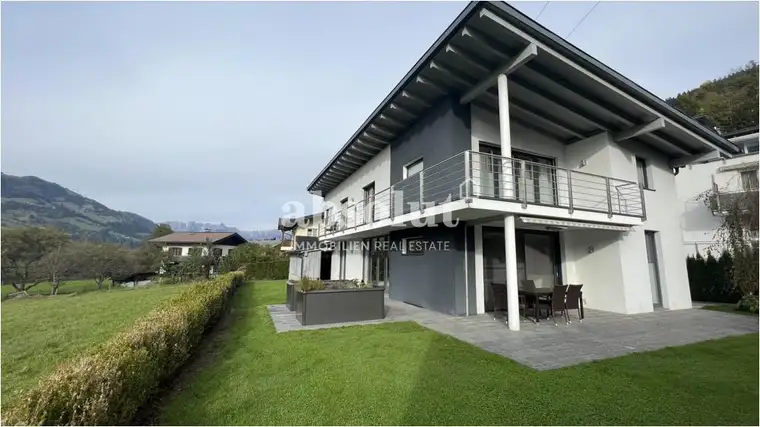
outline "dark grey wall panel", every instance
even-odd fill
[[[389,296],[393,299],[449,314],[462,315],[466,313],[465,302],[469,292],[470,314],[474,313],[475,308],[474,293],[474,239],[472,235],[472,228],[469,229],[467,239],[469,290],[465,293],[465,225],[461,224],[454,229],[443,226],[405,229],[390,233],[390,241],[400,249],[403,238],[420,237],[429,242],[449,241],[449,251],[427,251],[420,255],[403,255],[401,251],[393,251],[389,253],[389,275],[390,283]]]
[[[429,168],[453,156],[471,148],[470,111],[469,104],[461,105],[455,97],[445,97],[442,101],[431,109],[428,115],[418,121],[408,132],[397,139],[391,144],[390,163],[390,173],[391,183],[395,184],[402,180],[404,166],[419,158],[423,158],[425,168]],[[423,196],[426,203],[433,202],[437,204],[444,201],[450,193],[456,200],[459,195],[458,189],[464,178],[464,164],[463,157],[449,161],[426,172],[431,175],[423,180]],[[419,178],[413,177],[395,188],[404,192],[403,214],[409,212],[409,202],[419,203]]]

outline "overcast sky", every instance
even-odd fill
[[[117,3],[2,3],[2,169],[5,173],[36,176],[55,182],[116,209],[132,211],[156,221],[171,220],[222,222],[243,229],[273,228],[284,204],[290,200],[311,201],[305,187],[464,7],[467,3],[250,3],[140,2]],[[758,3],[702,2],[658,3],[649,2],[601,3],[573,33],[568,41],[665,99],[758,59]],[[537,21],[564,38],[595,3],[549,3]],[[511,3],[534,19],[545,2]]]

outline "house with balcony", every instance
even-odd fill
[[[509,329],[519,330],[518,285],[528,279],[542,288],[560,284],[582,284],[585,307],[623,313],[646,313],[657,307],[679,309],[691,307],[680,222],[682,206],[677,201],[675,170],[711,157],[730,158],[739,153],[737,146],[538,24],[511,6],[501,2],[471,2],[308,185],[309,192],[324,197],[324,221],[320,238],[337,244],[332,253],[331,279],[359,279],[386,286],[389,298],[454,315],[482,314],[494,307],[494,286],[506,287]]]
[[[303,277],[316,278],[326,280],[330,279],[331,271],[332,253],[329,246],[318,246],[319,236],[322,232],[323,213],[319,212],[301,217],[292,217],[278,218],[278,229],[282,234],[281,250],[289,255],[289,280],[297,280]]]
[[[716,232],[724,216],[737,198],[746,197],[758,197],[758,172],[760,158],[758,154],[759,139],[758,126],[722,135],[739,148],[740,153],[732,158],[716,157],[700,163],[689,165],[681,169],[676,177],[676,182],[679,201],[683,207],[681,222],[686,255],[694,255],[698,253],[704,256],[709,251],[716,255],[724,249],[720,243]],[[712,190],[708,196],[708,190]]]

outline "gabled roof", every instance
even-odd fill
[[[635,137],[640,141],[674,158],[716,151],[727,157],[739,152],[739,148],[707,127],[683,113],[566,41],[504,2],[471,2],[460,14],[328,163],[307,188],[311,192],[330,191],[406,131],[444,97],[464,95],[532,45],[538,51],[534,58],[509,76],[510,116],[518,123],[553,138],[570,143],[603,131],[615,132],[661,120],[664,126],[655,131]],[[479,106],[493,110],[498,108],[497,98],[492,87],[470,101]]]
[[[209,239],[212,243],[236,246],[247,242],[248,241],[236,232],[175,232],[170,234],[149,240],[150,242],[157,243],[193,244],[206,243]]]

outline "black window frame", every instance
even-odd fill
[[[646,159],[637,156],[636,158],[635,156],[637,175],[637,180],[640,188],[647,190],[653,190],[654,189],[651,182],[649,174],[649,165]],[[639,173],[640,169],[643,173]],[[641,181],[643,177],[643,182]]]

